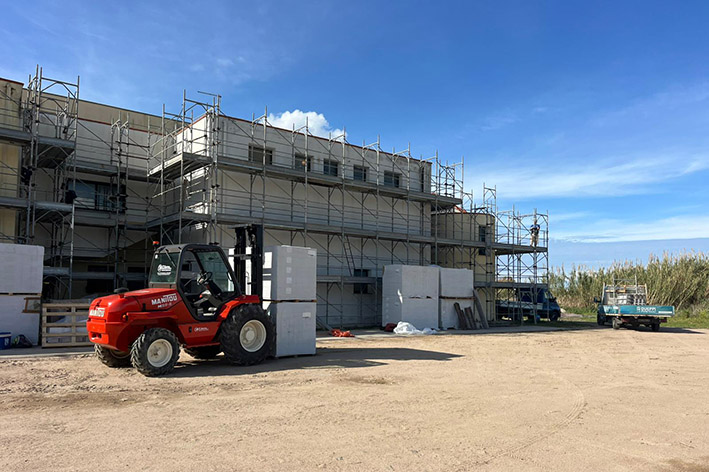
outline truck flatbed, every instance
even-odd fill
[[[600,326],[611,320],[613,328],[618,329],[623,326],[634,326],[645,325],[657,332],[662,324],[675,314],[675,308],[671,306],[647,305],[647,286],[638,284],[636,279],[633,284],[628,281],[615,281],[610,285],[604,285],[601,298],[594,299],[598,304],[597,322]]]
[[[606,315],[652,316],[663,317],[669,317],[674,316],[675,312],[674,307],[670,306],[640,305],[623,305],[617,306],[603,305],[603,310]]]

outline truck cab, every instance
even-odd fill
[[[536,316],[537,319],[546,318],[552,321],[556,321],[560,318],[561,310],[556,298],[550,292],[547,287],[527,287],[516,290],[516,300],[498,300],[496,304],[498,315],[510,317],[516,319],[521,316],[531,319]]]
[[[520,290],[520,301],[528,303],[536,303],[536,307],[537,315],[542,318],[547,318],[551,321],[556,321],[560,318],[561,310],[556,299],[547,288],[539,288],[535,290],[530,288]]]

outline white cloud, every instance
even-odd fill
[[[555,237],[560,240],[578,242],[615,242],[653,240],[682,239],[705,238],[709,235],[709,215],[701,214],[697,215],[681,215],[645,222],[631,222],[619,219],[606,219],[592,220],[582,226],[576,225],[572,231],[555,231]]]
[[[599,126],[613,126],[622,125],[633,119],[645,119],[650,116],[655,116],[661,119],[667,119],[667,113],[676,112],[684,107],[698,104],[709,100],[709,82],[701,82],[691,85],[677,86],[667,90],[642,98],[627,106],[604,114],[591,121],[591,124]]]
[[[312,111],[304,112],[298,109],[291,111],[287,111],[277,114],[269,114],[268,119],[269,124],[276,127],[292,130],[294,126],[297,129],[305,126],[307,122],[309,132],[314,135],[327,138],[331,136],[334,138],[338,138],[344,134],[344,130],[337,128],[332,128],[323,114]]]
[[[546,164],[508,167],[503,170],[496,169],[489,172],[478,170],[474,179],[497,185],[498,195],[502,195],[507,199],[527,199],[543,197],[575,197],[618,196],[654,192],[658,191],[656,184],[709,169],[709,155],[667,155],[659,157],[650,157],[629,159],[621,158],[596,162],[592,165],[586,164],[559,163],[553,167]],[[618,165],[611,162],[623,162]]]
[[[223,68],[228,68],[234,65],[234,61],[232,59],[228,58],[217,58],[216,61],[217,66]]]
[[[510,111],[506,111],[488,117],[484,119],[482,124],[480,128],[483,131],[492,131],[500,129],[519,121],[517,113]]]
[[[592,215],[588,212],[584,211],[577,211],[579,212],[557,213],[553,213],[552,218],[553,223],[555,223],[572,220],[576,220],[586,218]]]

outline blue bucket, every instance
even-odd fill
[[[0,332],[0,350],[7,349],[11,348],[11,333],[9,332]]]

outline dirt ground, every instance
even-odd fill
[[[108,369],[90,355],[27,359],[0,358],[0,441],[3,469],[17,471],[134,470],[139,471],[184,470],[216,471],[325,470],[388,471],[455,470],[576,471],[648,470],[709,471],[709,331],[670,329],[659,332],[605,329],[416,337],[362,337],[318,342],[318,356],[269,361],[253,368],[232,367],[220,361],[197,362],[184,353],[173,375],[162,378],[145,378],[131,369]]]

